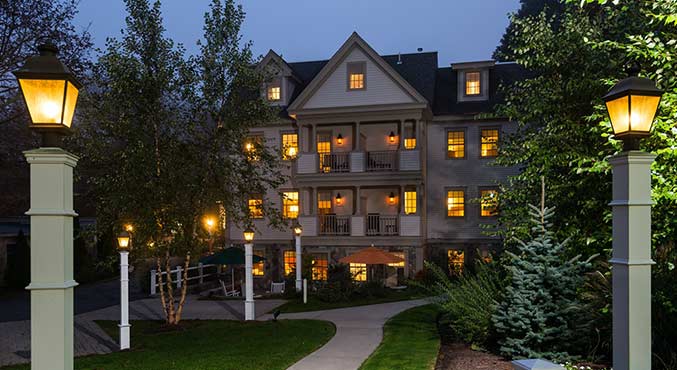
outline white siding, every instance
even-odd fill
[[[365,153],[363,152],[353,152],[351,153],[350,162],[350,171],[353,172],[364,172],[365,157]]]
[[[352,216],[351,219],[351,236],[364,236],[365,234],[364,230],[365,226],[365,218],[362,216]]]
[[[402,171],[420,171],[421,167],[420,156],[420,152],[417,150],[404,150],[399,152],[399,169]]]
[[[299,224],[303,227],[303,232],[302,236],[317,236],[317,217],[313,216],[302,216],[298,218]]]
[[[304,109],[369,105],[411,103],[416,101],[396,83],[357,46],[348,55],[338,66],[304,105]],[[347,91],[347,62],[366,62],[366,90]]]
[[[296,161],[297,165],[297,171],[299,174],[316,173],[318,168],[317,158],[317,154],[313,153],[301,153]]]
[[[420,236],[421,232],[420,233],[421,227],[421,220],[420,216],[410,215],[400,215],[400,236]]]

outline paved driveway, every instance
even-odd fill
[[[429,303],[429,300],[422,299],[381,304],[311,312],[287,314],[283,314],[277,319],[310,319],[332,321],[336,326],[336,334],[329,342],[319,349],[290,367],[289,370],[357,370],[360,366],[377,347],[381,342],[383,335],[383,326],[389,318],[407,309]],[[267,320],[271,315],[264,315],[258,320]]]

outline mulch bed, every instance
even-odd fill
[[[447,344],[443,343],[440,348],[435,370],[512,370],[510,362],[499,356],[483,352],[473,350],[468,346],[464,344],[458,343]]]

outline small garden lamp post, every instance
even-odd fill
[[[247,321],[255,319],[255,304],[253,296],[253,248],[254,232],[251,228],[247,228],[243,233],[245,244],[245,288],[246,292],[245,303],[245,320]]]
[[[216,221],[213,217],[209,216],[206,216],[204,220],[205,228],[206,228],[209,235],[209,254],[213,253],[213,232],[216,225]]]
[[[121,320],[119,325],[120,333],[120,349],[125,350],[130,348],[130,334],[129,313],[128,277],[128,256],[131,245],[131,234],[125,230],[120,233],[117,238],[118,244],[118,250],[120,254],[120,282],[121,304]]]
[[[30,119],[30,128],[42,134],[42,144],[40,148],[23,152],[30,166],[30,210],[26,213],[31,219],[31,282],[27,289],[31,291],[31,366],[32,370],[73,369],[74,332],[73,317],[73,289],[77,285],[73,277],[73,217],[77,216],[73,209],[73,169],[76,165],[78,158],[60,148],[61,137],[69,132],[73,117],[79,90],[81,85],[69,70],[57,57],[58,50],[52,43],[38,46],[39,54],[28,58],[23,66],[15,72]]]
[[[295,238],[295,270],[296,276],[295,287],[297,292],[300,292],[302,289],[302,255],[301,242],[302,226],[297,222],[293,227]]]
[[[662,93],[650,79],[637,77],[638,69],[630,70],[630,77],[618,82],[604,98],[614,131],[615,136],[623,141],[623,152],[610,158],[613,174],[613,199],[611,203],[613,219],[612,263],[613,345],[613,370],[642,370],[651,368],[651,265],[654,263],[651,258],[651,167],[655,155],[639,151],[639,142],[641,138],[649,136]]]

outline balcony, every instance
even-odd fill
[[[330,153],[326,154],[308,153],[301,153],[296,162],[297,173],[301,175],[308,175],[315,174],[328,175],[346,173],[362,173],[366,172],[370,173],[421,172],[421,163],[420,152],[417,150],[388,150],[386,151],[361,151]]]
[[[351,237],[421,237],[421,217],[418,215],[391,215],[369,214],[365,216],[359,215],[330,215],[310,216],[303,216],[299,217],[299,221],[303,228],[303,233],[304,237],[332,237],[336,236]],[[339,238],[332,242],[339,243],[344,240]]]

